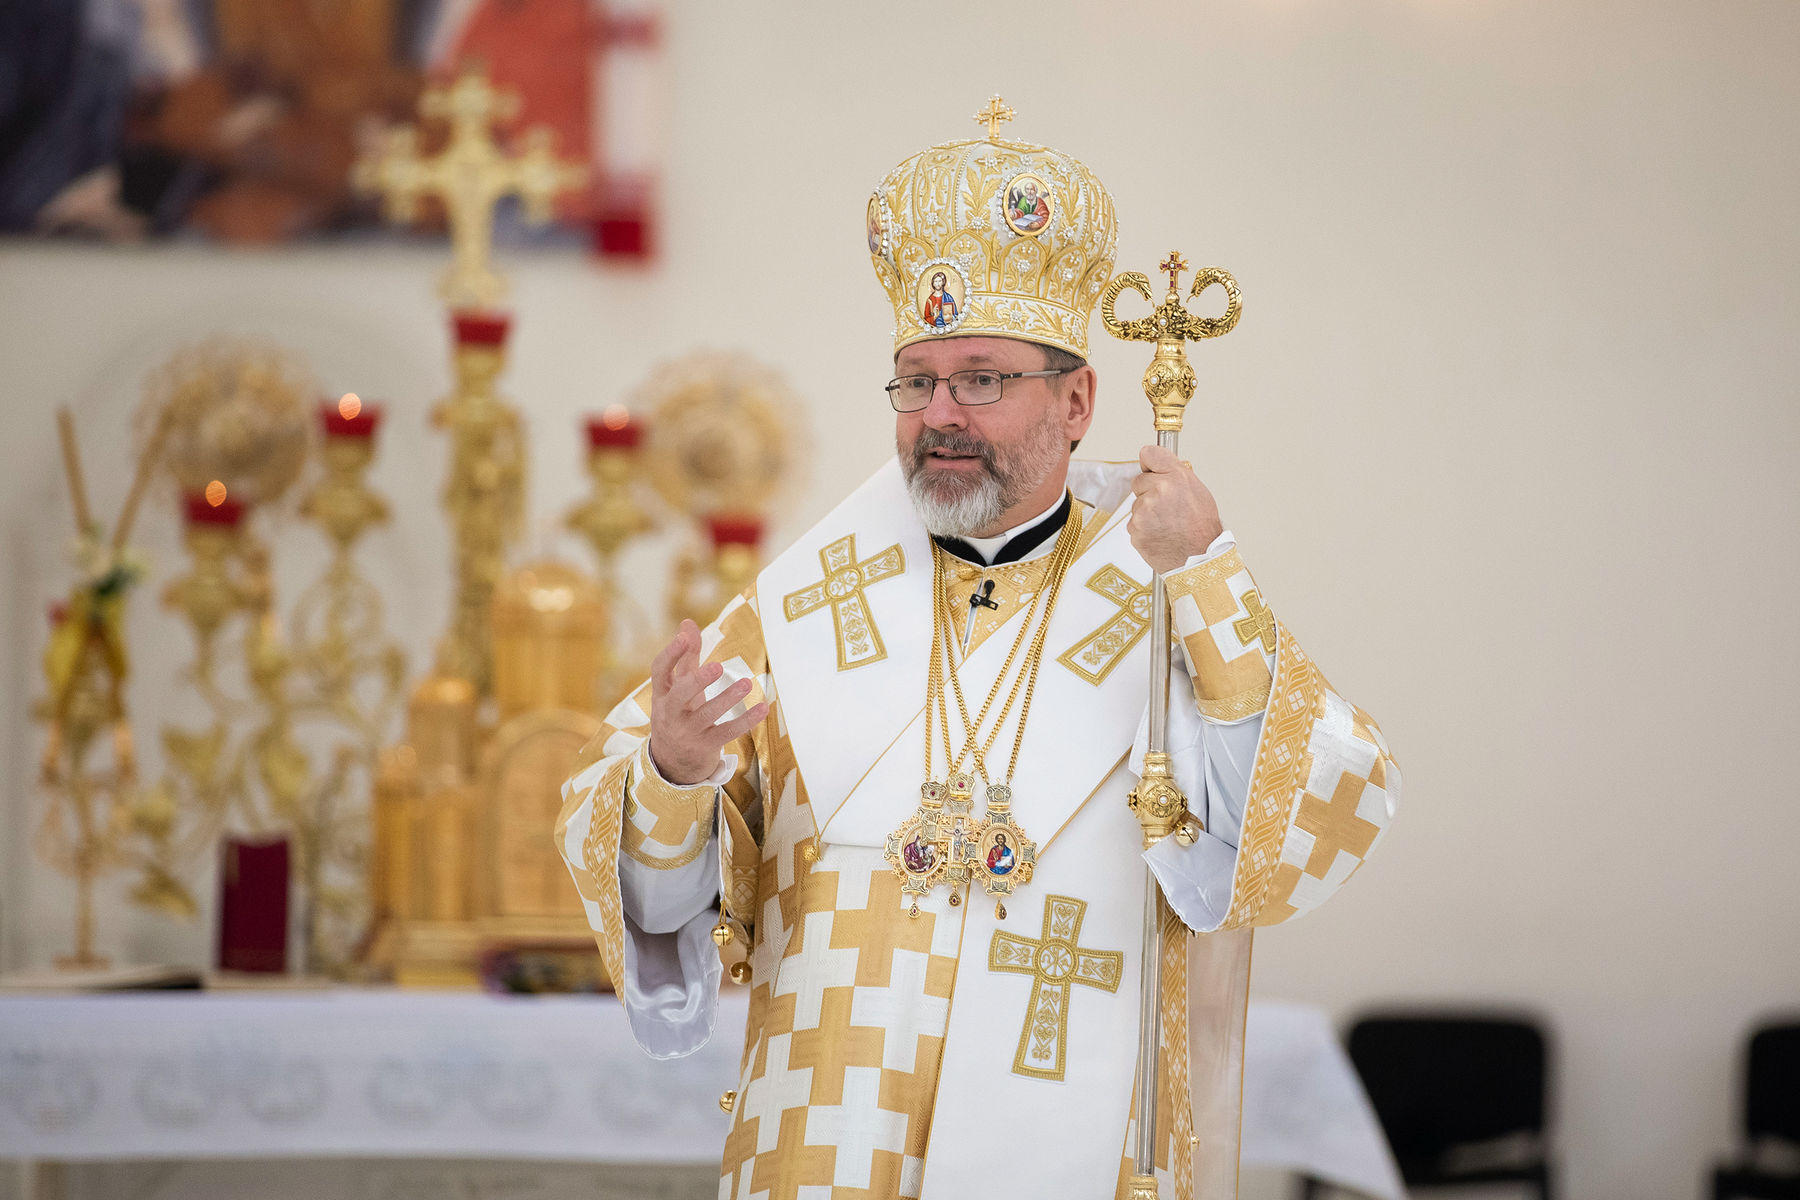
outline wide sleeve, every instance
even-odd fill
[[[1172,907],[1195,932],[1278,923],[1315,907],[1352,876],[1382,836],[1396,811],[1401,777],[1375,721],[1337,693],[1266,603],[1233,543],[1221,538],[1205,557],[1166,577],[1176,641],[1173,676],[1190,684],[1194,703],[1170,705],[1168,743],[1177,777],[1203,827],[1191,846],[1166,837],[1144,852]]]
[[[704,1046],[714,1027],[723,964],[711,933],[721,915],[745,945],[757,871],[761,789],[759,740],[767,723],[727,746],[718,773],[698,785],[679,787],[661,778],[648,751],[651,686],[647,681],[613,709],[566,782],[554,838],[578,889],[601,954],[638,1043],[654,1057],[677,1057]],[[725,670],[708,692],[713,696],[740,678],[754,681],[750,694],[723,719],[732,719],[764,699],[774,703],[754,594],[737,597],[702,634],[701,661],[723,663]],[[744,882],[750,881],[753,893],[745,901]]]

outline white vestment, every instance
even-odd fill
[[[1335,694],[1263,603],[1228,536],[1168,579],[1177,648],[1148,646],[1148,569],[1126,533],[1135,467],[1073,463],[1069,481],[1083,538],[1056,605],[1013,786],[1013,817],[1037,844],[1036,874],[1005,901],[1005,919],[979,891],[954,906],[943,888],[920,900],[916,918],[882,852],[887,838],[918,806],[936,554],[891,463],[772,563],[703,635],[703,658],[726,664],[718,689],[747,676],[773,708],[762,728],[736,743],[712,781],[685,789],[661,781],[646,753],[648,684],[616,709],[567,786],[557,834],[638,1039],[652,1055],[686,1054],[711,1035],[722,968],[709,933],[722,917],[751,970],[751,1013],[720,1197],[903,1196],[947,1200],[983,1178],[1038,1195],[1102,1195],[1119,1187],[1130,1142],[1146,860],[1166,893],[1159,1163],[1165,1196],[1234,1194],[1250,925],[1274,923],[1313,907],[1358,867],[1391,818],[1400,780],[1373,721]],[[1168,748],[1203,833],[1188,847],[1169,837],[1146,852],[1125,800],[1143,753],[1149,653],[1173,655]],[[1000,568],[948,561],[952,610],[961,614],[974,587],[996,579],[1002,601],[956,669],[972,705],[987,695],[1043,576],[1048,541],[1037,558]]]

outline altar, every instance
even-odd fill
[[[0,1158],[55,1164],[129,1160],[440,1159],[609,1164],[638,1173],[659,1167],[657,1194],[708,1196],[729,1120],[717,1101],[736,1082],[748,996],[730,988],[722,999],[714,1039],[691,1057],[651,1060],[632,1043],[621,1008],[611,997],[521,997],[383,990],[331,989],[297,994],[182,993],[0,998]],[[1322,1008],[1261,1000],[1250,1007],[1247,1035],[1242,1156],[1244,1164],[1307,1172],[1371,1196],[1396,1200],[1404,1194],[1373,1114]],[[27,1175],[39,1193],[60,1191],[58,1173],[39,1168]]]

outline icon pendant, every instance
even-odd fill
[[[1029,882],[1035,868],[1037,847],[1013,817],[1011,811],[1011,788],[1004,783],[987,788],[987,816],[976,828],[971,849],[971,865],[985,893],[997,899],[1013,894],[1017,886]]]

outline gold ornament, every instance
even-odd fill
[[[671,507],[693,516],[717,513],[761,514],[781,489],[794,486],[799,459],[792,430],[798,399],[778,373],[745,355],[709,352],[690,355],[661,366],[634,395],[629,408],[651,413],[644,457],[650,481]]]
[[[729,967],[729,975],[733,982],[742,985],[747,985],[752,979],[752,969],[747,961],[740,961]]]
[[[505,283],[489,266],[494,208],[499,201],[514,194],[522,198],[525,218],[535,224],[549,220],[555,197],[584,183],[588,173],[585,165],[556,157],[554,130],[539,126],[524,131],[524,153],[509,159],[493,139],[492,126],[516,119],[520,102],[515,92],[494,90],[480,65],[469,63],[452,86],[428,88],[420,98],[420,116],[449,122],[449,139],[443,151],[429,157],[421,156],[419,128],[410,126],[389,130],[383,150],[356,163],[352,178],[358,190],[381,194],[387,219],[401,224],[416,220],[419,199],[430,196],[443,202],[452,234],[453,264],[440,283],[441,294],[453,307],[486,308],[495,304],[505,295]]]
[[[879,184],[868,204],[869,247],[875,271],[895,310],[895,350],[924,338],[958,335],[1004,336],[1049,344],[1085,358],[1089,318],[1113,267],[1117,230],[1111,197],[1092,171],[1073,157],[1047,147],[1001,139],[996,126],[1014,113],[996,96],[975,120],[988,126],[986,137],[934,146],[903,161]]]
[[[144,902],[167,904],[184,865],[208,851],[227,826],[254,833],[280,829],[291,837],[301,925],[300,970],[333,975],[343,967],[364,919],[366,812],[355,802],[375,774],[380,743],[399,703],[405,659],[382,635],[380,597],[355,566],[353,552],[364,531],[386,517],[386,503],[363,482],[373,451],[369,437],[326,438],[319,476],[300,507],[334,546],[325,574],[303,592],[293,614],[291,639],[278,616],[270,550],[250,525],[256,508],[276,507],[300,475],[309,455],[317,392],[294,357],[276,348],[219,338],[178,354],[152,378],[143,419],[170,430],[162,462],[180,485],[190,512],[185,536],[192,567],[164,589],[163,602],[186,617],[196,636],[196,660],[188,676],[211,711],[211,724],[200,729],[164,728],[167,774],[155,792],[168,848],[138,893]],[[215,645],[235,627],[242,674],[222,678]]]
[[[441,653],[447,668],[472,680],[484,698],[492,692],[492,649],[490,615],[494,589],[504,570],[507,549],[518,540],[523,524],[526,477],[526,452],[522,419],[516,408],[499,396],[493,384],[505,361],[499,341],[462,341],[455,350],[456,390],[433,409],[432,422],[451,434],[451,463],[442,501],[453,530],[456,587],[451,627]]]
[[[142,562],[127,543],[141,494],[158,456],[167,426],[158,426],[146,447],[109,543],[90,511],[72,417],[65,408],[57,414],[63,459],[78,531],[73,554],[78,575],[57,615],[42,659],[47,691],[34,713],[48,725],[41,774],[49,802],[34,841],[39,858],[74,880],[74,952],[57,959],[57,966],[74,969],[106,966],[94,949],[95,885],[102,874],[133,864],[151,876],[169,829],[157,801],[138,786],[133,735],[123,692],[130,664],[125,643],[125,613],[130,591],[145,571]],[[178,888],[160,893],[165,908],[191,914],[192,900]],[[98,767],[92,758],[103,734],[109,734],[111,762]]]
[[[217,337],[178,352],[146,381],[146,397],[137,419],[147,444],[156,428],[167,427],[159,460],[184,495],[200,495],[220,483],[232,500],[262,508],[277,503],[302,474],[313,443],[315,383],[298,357],[278,347],[235,338]]]
[[[404,744],[387,752],[377,806],[374,880],[379,919],[365,958],[370,972],[411,987],[472,987],[480,984],[483,959],[500,952],[566,952],[592,943],[588,924],[559,857],[542,833],[555,819],[567,765],[601,727],[594,710],[607,619],[595,581],[562,563],[536,561],[499,580],[491,611],[497,729],[485,728],[476,684],[443,660],[413,694]]]
[[[492,612],[494,655],[494,694],[498,717],[502,722],[521,713],[550,707],[589,712],[597,706],[596,682],[604,668],[608,615],[600,588],[590,577],[563,563],[545,560],[527,564],[506,576],[495,591]]]

